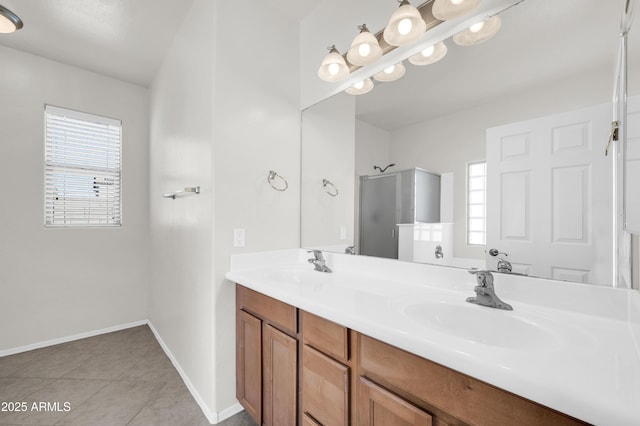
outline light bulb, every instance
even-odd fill
[[[330,74],[333,76],[337,75],[339,72],[340,68],[338,64],[334,63],[333,63],[329,65],[328,70],[329,74]]]
[[[398,31],[401,35],[405,35],[409,33],[411,30],[413,25],[412,24],[411,20],[407,18],[403,18],[398,24]]]
[[[358,52],[361,56],[365,57],[369,55],[371,52],[371,48],[369,44],[365,43],[362,43],[358,48]]]
[[[353,87],[355,89],[359,90],[363,88],[364,86],[364,81],[360,81],[360,82],[354,84]]]
[[[481,21],[469,27],[469,31],[473,32],[471,33],[476,33],[482,30],[485,24],[485,21]]]
[[[392,66],[385,68],[384,71],[385,74],[389,74],[393,73],[395,69],[395,65],[392,65]]]
[[[454,5],[458,5],[464,2],[464,0],[450,0],[450,2]]]
[[[421,54],[425,57],[429,57],[433,54],[435,50],[435,46],[431,45],[433,46],[428,47],[421,51]]]

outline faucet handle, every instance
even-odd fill
[[[471,274],[476,275],[476,279],[479,286],[485,288],[493,288],[493,276],[490,270],[471,269],[467,271]]]
[[[317,249],[307,250],[308,253],[313,253],[314,257],[314,259],[309,259],[310,261],[313,260],[317,260],[319,261],[324,260],[323,257],[322,251]]]

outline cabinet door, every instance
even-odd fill
[[[323,426],[317,422],[313,419],[307,414],[305,414],[303,415],[302,424],[304,426]]]
[[[297,340],[289,336],[267,324],[263,324],[263,426],[295,426],[297,415]]]
[[[358,424],[362,426],[432,426],[432,417],[427,413],[409,403],[361,376],[359,385],[358,408]]]
[[[241,310],[237,310],[236,340],[236,396],[240,403],[255,421],[258,425],[262,423],[262,404],[261,337],[261,320]]]
[[[304,345],[303,350],[302,389],[302,406],[303,414],[307,414],[324,426],[333,426],[348,425],[349,411],[349,368],[337,362],[311,347]]]

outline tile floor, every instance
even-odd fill
[[[133,425],[203,426],[209,424],[173,366],[147,326],[141,326],[107,334],[0,358],[0,426],[17,425],[93,425],[104,426]],[[244,411],[219,424],[225,426],[256,426]],[[13,411],[9,403],[26,403],[26,411]]]

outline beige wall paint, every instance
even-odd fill
[[[216,23],[216,57],[214,99],[214,225],[214,273],[213,277],[215,338],[216,392],[215,406],[221,410],[235,402],[235,290],[233,284],[224,279],[224,274],[229,270],[230,254],[299,247],[300,239],[300,118],[299,97],[300,83],[298,51],[299,35],[298,22],[285,16],[262,0],[249,0],[241,2],[218,2],[218,19]],[[271,169],[288,179],[289,189],[283,192],[276,191],[267,184],[267,175]],[[233,232],[235,228],[246,229],[246,247],[233,248]]]
[[[176,36],[151,87],[151,103],[150,182],[149,191],[151,235],[151,281],[149,297],[149,319],[190,382],[211,416],[215,409],[213,335],[213,314],[214,294],[212,282],[213,270],[213,187],[212,183],[213,139],[213,78],[215,9],[211,2],[195,0]],[[200,186],[202,193],[171,199],[162,198],[162,194],[182,189],[187,186]]]
[[[0,178],[3,183],[0,222],[0,352],[147,319],[148,267],[148,235],[148,89],[0,46],[0,90],[2,97],[0,104]],[[44,190],[44,108],[46,104],[122,119],[122,169],[122,226],[118,228],[45,228],[43,216]]]
[[[300,181],[300,130],[297,22],[284,17],[265,2],[254,0],[236,3],[195,0],[152,87],[151,112],[151,246],[153,251],[150,308],[150,319],[202,399],[212,420],[224,418],[235,410],[235,287],[223,275],[229,270],[230,254],[299,246]],[[201,195],[172,200],[161,199],[160,194],[191,185],[201,185]],[[267,184],[267,174],[273,169],[288,180],[289,188],[284,192],[276,192]],[[233,248],[234,228],[246,229],[246,247]]]
[[[440,173],[454,172],[454,257],[484,258],[484,247],[466,245],[466,163],[484,160],[486,156],[485,151],[486,129],[505,124],[600,104],[609,101],[611,86],[610,69],[595,69],[576,76],[569,80],[555,81],[520,92],[508,94],[479,107],[461,111],[391,132],[391,161],[397,163],[398,169],[420,167]]]

